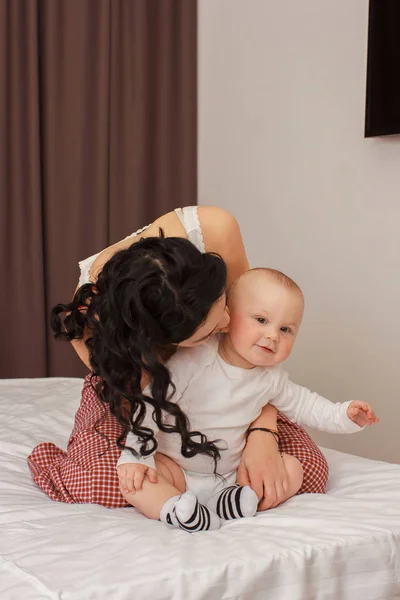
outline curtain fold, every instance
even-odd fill
[[[0,0],[0,211],[1,263],[4,285],[1,303],[0,377],[81,376],[86,372],[69,345],[54,342],[48,325],[48,313],[53,304],[70,299],[78,281],[78,260],[94,253],[176,207],[196,203],[197,6],[195,0]]]

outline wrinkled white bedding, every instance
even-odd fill
[[[70,505],[53,502],[32,482],[25,459],[33,447],[41,441],[52,441],[65,448],[72,427],[74,412],[79,403],[82,380],[61,378],[8,380],[0,381],[0,596],[4,600],[44,600],[50,598],[68,600],[211,600],[234,599],[261,600],[371,600],[400,598],[400,466],[365,459],[325,449],[331,474],[328,494],[295,497],[282,506],[253,518],[227,523],[218,531],[190,535],[146,519],[132,508],[111,510],[95,505]]]

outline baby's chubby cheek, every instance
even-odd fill
[[[229,333],[232,341],[243,341],[248,338],[251,331],[251,328],[248,319],[239,315],[231,314],[231,318],[229,326]]]
[[[293,341],[290,342],[282,344],[281,342],[279,349],[279,361],[282,362],[284,361],[290,356],[293,345]]]

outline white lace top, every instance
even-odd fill
[[[178,208],[174,210],[180,220],[188,236],[188,239],[197,247],[200,252],[204,253],[205,249],[202,232],[198,216],[197,206],[188,206],[190,207]],[[91,283],[89,274],[92,264],[100,253],[100,252],[79,262],[80,271],[79,286],[81,286],[87,283]],[[147,229],[151,225],[147,225],[128,236],[124,239],[129,239],[135,237]]]

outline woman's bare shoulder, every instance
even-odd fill
[[[228,268],[228,289],[234,280],[249,268],[248,262],[239,225],[235,217],[229,212],[223,208],[211,206],[202,206],[198,208],[198,214],[206,250],[210,252],[215,252],[221,255],[224,259]]]
[[[207,227],[218,227],[230,225],[237,223],[236,219],[230,212],[223,208],[216,206],[198,206],[198,213],[199,219],[203,228]]]
[[[206,250],[220,254],[226,262],[228,267],[228,286],[249,267],[238,222],[230,212],[222,208],[214,206],[198,206],[198,214]],[[173,236],[188,237],[174,210],[156,219],[145,231],[140,234],[137,238],[159,235],[159,230],[161,227],[167,237]],[[129,238],[112,245],[101,252],[96,258],[90,270],[90,280],[95,282],[100,271],[106,262],[118,251],[128,247],[137,240]]]

